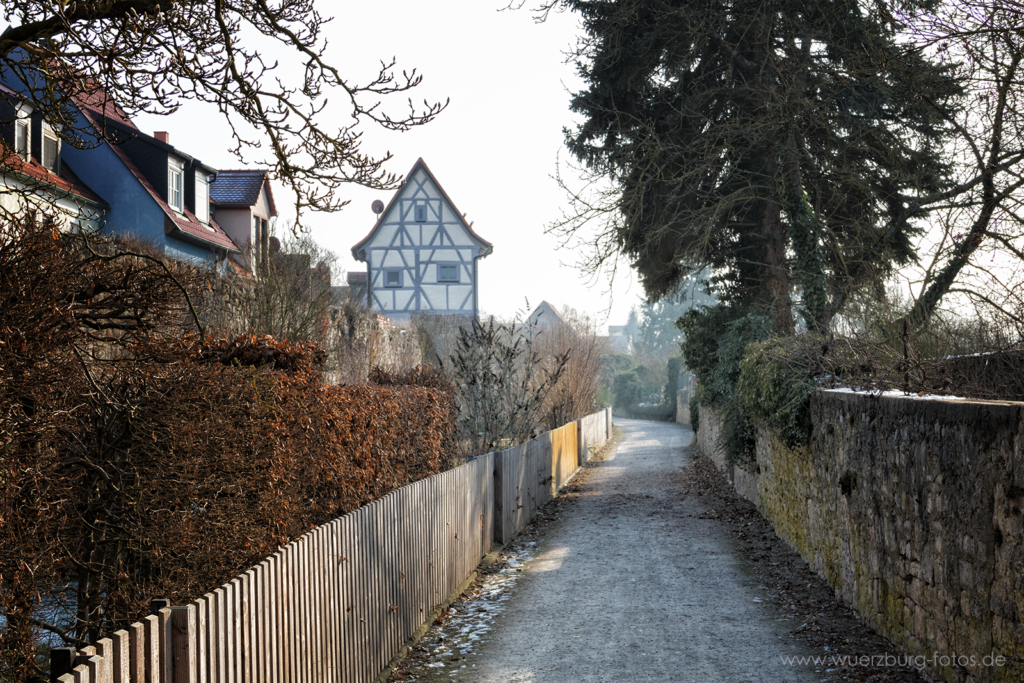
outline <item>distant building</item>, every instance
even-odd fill
[[[270,220],[278,215],[267,170],[220,170],[210,185],[209,190],[216,220],[240,251],[235,257],[240,265],[253,274],[267,264],[270,257]]]
[[[140,130],[128,115],[98,86],[77,95],[68,105],[68,113],[83,143],[79,148],[61,139],[61,130],[43,119],[30,100],[31,89],[11,70],[0,75],[0,136],[5,150],[10,150],[0,174],[0,208],[10,217],[31,209],[52,218],[64,229],[130,237],[142,240],[168,256],[213,267],[221,272],[250,273],[264,253],[270,219],[276,214],[267,171],[228,171],[220,172],[172,143],[168,132],[160,131],[151,135]]]
[[[370,307],[393,319],[407,319],[413,314],[452,314],[478,316],[478,261],[493,252],[493,246],[476,233],[455,206],[421,158],[411,169],[402,188],[397,191],[367,236],[352,248],[353,258],[367,264],[367,294]]]
[[[626,332],[627,326],[610,326],[608,328],[609,334],[607,339],[612,351],[616,353],[628,354],[630,349],[630,339]]]
[[[526,320],[525,322],[527,326],[541,332],[570,327],[567,322],[556,307],[543,300],[534,310]]]
[[[351,299],[357,301],[362,304],[366,304],[366,292],[367,274],[364,272],[348,272],[346,275],[346,285],[336,286],[331,288],[335,304],[339,305]]]

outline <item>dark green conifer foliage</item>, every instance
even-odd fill
[[[612,2],[562,0],[561,5],[580,13],[586,34],[574,58],[587,87],[573,97],[571,109],[584,117],[582,123],[566,134],[569,150],[592,173],[615,182],[614,247],[634,262],[649,296],[663,296],[691,271],[712,265],[725,301],[765,311],[781,333],[793,330],[790,293],[796,291],[807,327],[823,329],[848,295],[914,258],[912,240],[921,212],[905,211],[915,197],[941,190],[949,173],[940,156],[945,130],[941,112],[953,105],[959,91],[947,72],[898,46],[890,29],[864,3],[781,0],[619,0]]]

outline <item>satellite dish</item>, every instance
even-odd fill
[[[380,200],[374,200],[371,206],[372,210],[375,214],[379,216],[383,212],[384,208],[384,203]]]

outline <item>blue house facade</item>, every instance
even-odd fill
[[[224,270],[241,270],[229,257],[241,251],[217,222],[211,209],[210,186],[218,171],[170,144],[167,133],[145,134],[100,89],[74,99],[75,133],[84,139],[84,150],[65,143],[60,134],[38,115],[27,97],[28,87],[9,80],[0,85],[0,135],[13,154],[6,161],[0,185],[0,205],[12,214],[26,208],[38,208],[60,220],[66,227],[139,238],[173,258],[205,264]],[[99,139],[98,130],[104,130],[106,139]]]
[[[216,178],[217,170],[170,144],[168,133],[145,134],[141,131],[121,112],[108,105],[103,110],[87,101],[78,101],[83,116],[96,128],[103,127],[116,144],[104,142],[91,149],[78,149],[68,145],[61,153],[79,171],[79,178],[102,197],[108,197],[109,209],[104,217],[104,231],[113,234],[132,235],[158,246],[170,257],[227,267],[227,257],[241,251],[217,223],[210,209],[210,183]]]
[[[371,308],[395,320],[407,319],[414,314],[478,315],[478,261],[493,252],[493,245],[476,233],[455,206],[422,159],[418,159],[407,175],[404,185],[395,194],[367,236],[352,248],[353,258],[367,264],[367,298]]]

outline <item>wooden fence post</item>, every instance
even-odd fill
[[[493,534],[494,542],[498,544],[504,544],[504,500],[502,484],[504,459],[501,451],[494,451],[493,458],[494,486],[494,507]]]
[[[72,673],[75,664],[75,660],[77,652],[75,648],[67,647],[53,647],[50,652],[51,661],[50,670],[50,683],[58,683],[58,679],[63,675]]]
[[[124,630],[119,630],[114,633],[112,637],[112,645],[110,666],[112,683],[130,683],[130,640],[129,633]]]
[[[170,608],[171,616],[171,641],[170,652],[171,676],[170,683],[196,683],[197,679],[196,637],[197,618],[195,605],[190,605]]]
[[[587,456],[584,436],[583,423],[583,419],[576,419],[577,447],[577,465],[580,466],[585,465]]]

